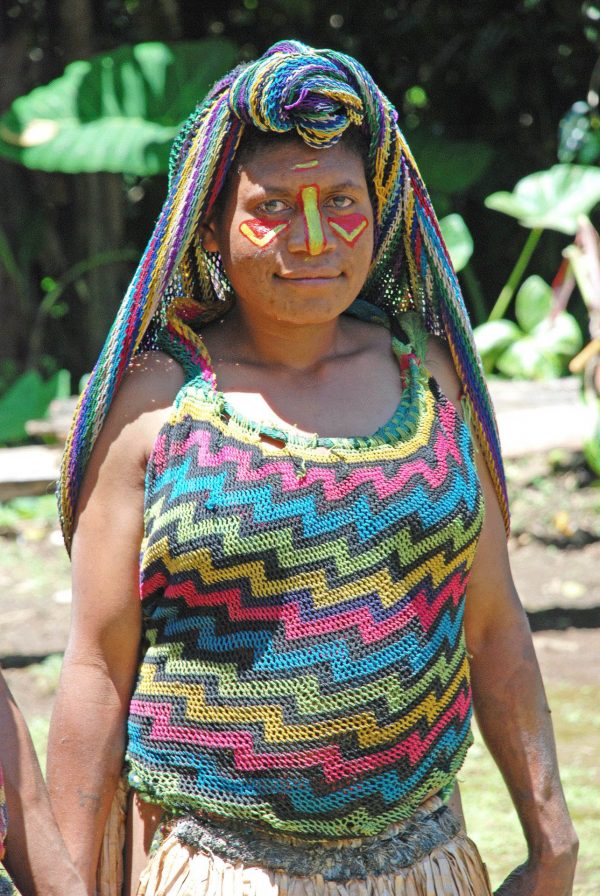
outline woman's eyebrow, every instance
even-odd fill
[[[282,182],[278,184],[257,183],[253,185],[257,192],[266,193],[284,193],[296,195],[302,187],[313,185],[308,183],[297,186],[291,186]],[[319,186],[321,190],[331,191],[358,190],[363,186],[358,182],[347,179],[341,182],[333,184],[323,183],[318,179],[315,178],[315,185]]]
[[[351,190],[358,190],[365,187],[364,185],[352,180],[347,179],[343,181],[336,184],[330,185],[326,185],[326,187],[329,191],[333,190],[341,191],[350,189]]]

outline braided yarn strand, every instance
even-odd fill
[[[170,189],[151,237],[92,373],[80,398],[64,452],[58,494],[59,510],[66,546],[70,547],[75,509],[82,480],[92,449],[128,363],[137,350],[191,239],[200,221],[209,214],[234,154],[242,131],[241,123],[227,113],[226,101],[221,94],[211,103],[204,103],[199,112],[200,124],[192,138],[180,168],[173,172]]]
[[[463,298],[428,195],[413,156],[399,128],[395,108],[356,59],[336,51],[314,49],[294,40],[276,44],[255,62],[237,67],[218,83],[186,121],[171,151],[168,195],[152,235],[77,408],[64,455],[58,494],[61,521],[66,544],[70,546],[75,508],[89,456],[131,356],[139,350],[147,328],[178,296],[189,295],[202,306],[224,310],[231,293],[219,257],[204,251],[197,241],[198,226],[209,216],[232,163],[246,127],[273,134],[296,134],[316,151],[336,145],[350,125],[358,127],[368,141],[367,180],[371,187],[375,225],[375,248],[369,276],[359,297],[381,308],[392,318],[409,309],[419,313],[428,332],[444,338],[448,343],[472,421],[490,471],[508,531],[509,523],[508,502],[497,427]]]

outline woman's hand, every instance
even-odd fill
[[[569,853],[547,860],[529,860],[514,870],[495,892],[495,896],[572,896],[572,891],[577,855],[577,838],[572,830],[573,846]]]

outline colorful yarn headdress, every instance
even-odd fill
[[[231,295],[218,255],[205,252],[198,239],[198,225],[210,216],[246,127],[279,134],[295,133],[317,150],[333,146],[351,124],[359,128],[369,145],[366,172],[374,205],[375,249],[369,276],[359,297],[385,310],[393,318],[398,312],[413,309],[420,314],[428,331],[447,340],[473,426],[490,471],[508,529],[508,503],[496,422],[462,295],[430,201],[412,154],[397,124],[397,111],[354,57],[329,50],[315,50],[297,41],[285,41],[274,45],[254,63],[236,68],[217,84],[187,120],[173,146],[170,159],[168,195],[150,239],[78,405],[65,451],[58,492],[60,517],[66,544],[70,548],[75,508],[89,456],[132,355],[148,344],[148,332],[182,296],[189,296],[207,318],[221,314]],[[189,327],[189,310],[170,323],[181,331]]]

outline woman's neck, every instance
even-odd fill
[[[228,335],[231,339],[229,355],[231,359],[231,351],[238,356],[238,361],[274,369],[283,368],[288,370],[307,371],[317,368],[325,361],[334,358],[343,351],[344,329],[343,323],[339,317],[332,320],[320,323],[297,324],[265,318],[250,317],[244,314],[244,310],[238,306],[229,314],[230,324]]]

